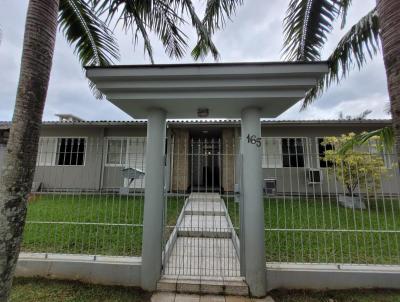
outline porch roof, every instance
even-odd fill
[[[206,118],[239,118],[244,107],[254,106],[262,109],[262,118],[271,118],[276,117],[303,98],[306,91],[313,87],[316,83],[328,70],[327,64],[323,62],[304,63],[300,62],[261,62],[259,63],[230,63],[196,64],[146,65],[126,65],[103,67],[87,67],[86,75],[107,98],[111,102],[134,118],[146,118],[148,110],[152,108],[161,108],[165,110],[168,118],[198,118],[200,111],[207,114]]]

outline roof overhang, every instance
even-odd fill
[[[305,92],[314,86],[318,80],[329,70],[326,62],[308,63],[286,62],[284,63],[239,63],[148,65],[113,66],[107,67],[87,67],[86,75],[107,98],[111,102],[134,118],[146,118],[149,109],[158,108],[165,109],[168,118],[198,118],[198,109],[208,109],[208,118],[240,118],[242,109],[249,106],[261,108],[263,118],[272,118],[278,116],[304,97]]]

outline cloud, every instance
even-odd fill
[[[228,21],[224,30],[217,33],[214,38],[221,55],[220,62],[271,61],[280,61],[283,40],[282,23],[289,0],[245,0],[245,5],[239,8],[232,22]],[[53,66],[44,116],[44,120],[53,120],[56,113],[71,113],[88,120],[103,119],[115,120],[130,119],[130,117],[107,101],[99,101],[94,98],[89,88],[82,69],[72,49],[65,41],[64,37],[58,33]],[[382,106],[388,99],[385,74],[381,54],[362,70],[355,72],[339,85],[335,85],[325,94],[305,111],[299,112],[300,104],[295,105],[280,117],[285,119],[312,118],[320,119],[336,117],[341,110],[344,114],[356,115],[368,108],[374,111],[369,117],[387,117]],[[0,46],[0,65],[2,69],[0,76],[1,85],[0,92],[0,120],[10,120],[12,116],[19,73],[27,0],[3,0],[0,5],[0,26],[3,33],[2,42]],[[115,31],[118,39],[122,57],[121,64],[142,64],[149,63],[148,57],[144,55],[143,45],[140,41],[134,48],[131,35],[124,32],[118,26]],[[324,52],[324,59],[328,56],[345,31],[355,22],[375,5],[375,0],[355,1],[350,11],[348,25],[344,30],[336,29],[331,36]],[[152,34],[155,63],[178,63],[178,60],[172,60],[164,53],[162,45]],[[192,39],[188,42],[192,47],[195,42],[195,31],[189,28],[188,33]],[[189,51],[180,62],[193,62]],[[197,8],[204,9],[204,1],[197,1]],[[204,62],[212,62],[213,58],[207,57]]]

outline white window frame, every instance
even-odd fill
[[[45,167],[43,166],[62,167],[83,167],[86,165],[87,147],[87,143],[88,137],[84,136],[40,136],[40,139],[56,139],[56,142],[54,148],[54,155],[53,162],[50,164],[41,164],[38,161],[35,165]],[[57,156],[59,152],[58,148],[60,139],[84,139],[84,144],[85,146],[84,151],[83,164],[81,165],[61,165],[57,164]],[[37,151],[40,152],[40,150]]]
[[[304,142],[303,147],[304,165],[304,167],[287,167],[283,166],[283,152],[281,152],[282,154],[282,164],[283,168],[287,168],[304,169],[310,168],[311,165],[309,156],[310,154],[309,149],[308,151],[309,145],[309,137],[299,136],[284,136],[279,138],[284,139],[302,139],[302,142]],[[282,146],[282,141],[281,144]]]
[[[316,152],[315,152],[317,156],[317,165],[318,169],[326,169],[330,167],[321,167],[320,164],[320,159],[319,148],[319,144],[318,140],[320,139],[324,139],[327,137],[315,137],[315,142]]]
[[[376,152],[373,151],[371,146],[368,142],[367,148],[368,146],[368,151],[370,154],[374,154],[379,155],[381,156],[383,161],[384,161],[384,166],[388,169],[389,169],[393,168],[393,164],[391,158],[390,159],[391,154],[387,152],[385,149],[383,153],[376,150]],[[323,139],[326,137],[316,137],[316,152],[318,156],[317,160],[317,164],[319,169],[325,169],[329,167],[320,167],[319,148],[318,138],[319,139]]]
[[[38,153],[36,162],[36,166],[43,167],[56,166],[57,151],[58,143],[58,137],[46,136],[40,136],[39,139],[39,146],[38,146],[40,149],[38,149]],[[41,153],[41,140],[49,140],[51,139],[55,139],[55,143],[56,142],[53,147],[53,153],[54,155],[52,159],[52,162],[48,164],[46,163],[40,163],[39,156],[40,158],[42,151]]]
[[[262,137],[262,168],[265,169],[279,169],[283,168],[282,147],[282,137],[277,137],[269,136],[267,137]],[[265,145],[265,143],[267,139],[279,139],[279,154],[276,154],[281,156],[281,164],[278,168],[276,165],[274,167],[268,166],[268,162],[267,164],[264,160],[267,156]]]
[[[129,165],[129,159],[130,149],[129,151],[130,140],[137,139],[143,139],[147,147],[147,138],[144,136],[108,136],[106,137],[105,138],[105,147],[104,166],[107,167],[128,167]],[[108,147],[108,140],[126,140],[127,145],[126,146],[125,159],[125,163],[123,164],[113,164],[107,163]],[[146,154],[143,154],[143,155],[145,159]]]
[[[373,154],[381,156],[382,159],[384,163],[385,168],[390,169],[394,168],[393,167],[393,162],[391,158],[391,154],[390,153],[386,151],[386,149],[381,152],[376,148],[373,148],[368,140],[368,150],[369,154]]]
[[[129,139],[132,137],[118,136],[107,136],[109,137],[105,137],[105,148],[104,165],[106,167],[124,167],[127,165],[128,157],[129,151],[128,153],[129,145]],[[116,164],[108,163],[107,161],[109,144],[107,143],[111,140],[125,140],[126,142],[125,159],[125,163]],[[122,146],[121,144],[121,148],[120,152],[122,152]],[[122,158],[122,153],[121,155],[121,160]]]
[[[309,168],[310,166],[309,149],[308,151],[309,145],[309,137],[299,136],[266,136],[261,139],[264,140],[268,138],[275,138],[280,139],[280,154],[282,158],[282,167],[268,167],[264,165],[264,161],[262,159],[262,168],[276,169],[293,168]],[[283,164],[282,140],[282,139],[302,139],[302,142],[304,142],[303,146],[304,166],[305,167],[284,167]],[[265,152],[265,149],[263,145],[262,147],[262,154],[263,158],[265,155],[264,150]]]

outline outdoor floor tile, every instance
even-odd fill
[[[209,295],[205,295],[200,297],[200,302],[225,302],[225,297],[223,296]]]
[[[225,301],[228,302],[251,302],[251,299],[247,297],[235,296],[225,296]]]
[[[251,301],[254,302],[275,302],[273,298],[270,296],[266,296],[268,297],[257,299],[259,298],[252,298]]]
[[[175,293],[159,292],[158,293],[154,293],[151,298],[151,302],[174,302],[175,300]]]
[[[180,294],[176,294],[174,302],[200,302],[200,296],[198,295],[194,295]]]

